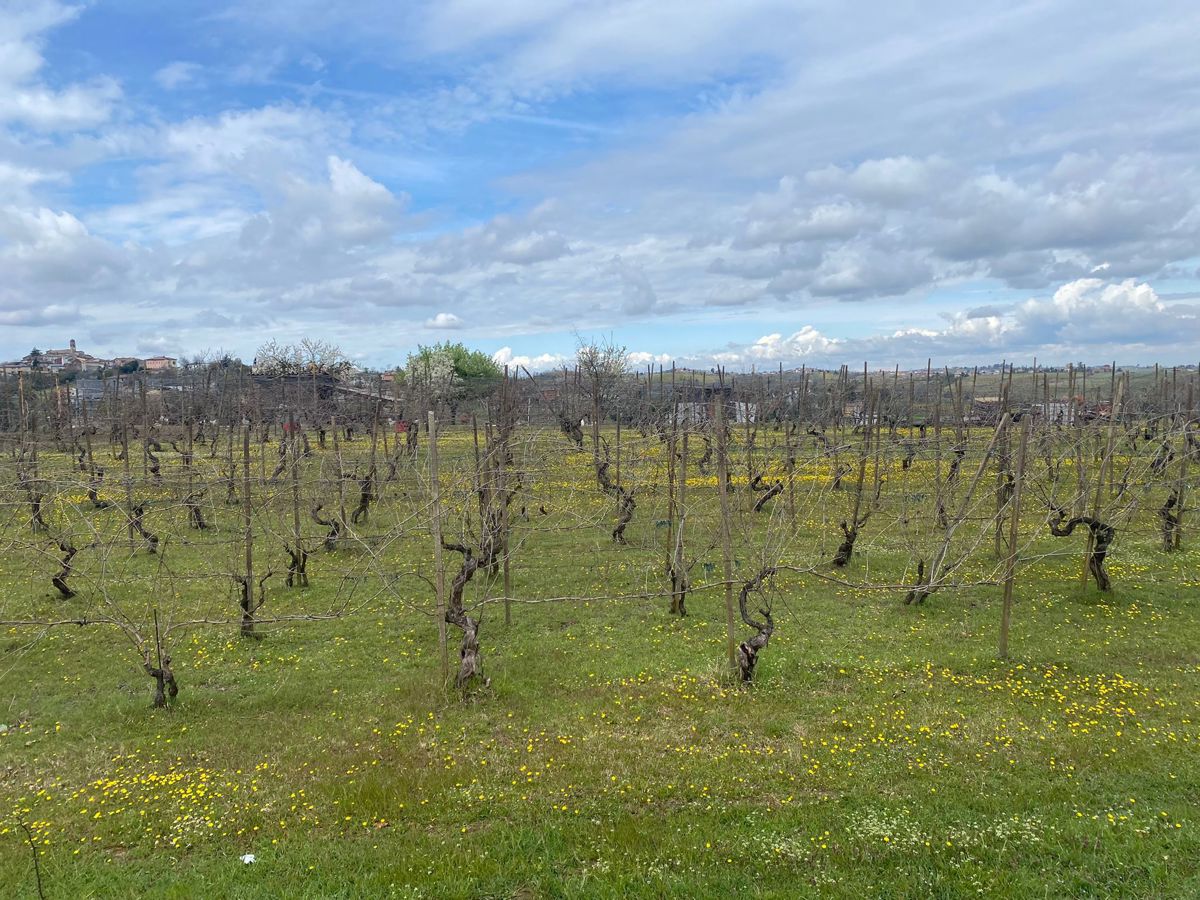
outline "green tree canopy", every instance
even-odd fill
[[[419,345],[418,350],[408,356],[406,374],[407,383],[427,386],[438,399],[453,402],[467,398],[483,396],[492,390],[503,372],[490,356],[481,351],[468,349],[463,343],[447,341],[429,346]]]

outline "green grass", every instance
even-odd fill
[[[515,604],[509,627],[498,603],[484,606],[483,653],[491,687],[464,700],[441,687],[430,579],[433,555],[421,486],[411,469],[386,489],[362,535],[377,551],[314,552],[308,591],[289,591],[275,577],[265,613],[320,612],[348,597],[352,612],[336,620],[267,626],[256,642],[223,625],[174,632],[171,649],[182,693],[172,709],[150,710],[150,683],[128,641],[114,628],[5,629],[0,645],[0,895],[35,896],[32,857],[18,820],[34,828],[48,897],[798,897],[1190,897],[1200,894],[1200,682],[1200,553],[1159,551],[1150,496],[1121,514],[1109,596],[1079,585],[1084,538],[1050,539],[1034,496],[1027,507],[1009,660],[996,659],[1000,588],[989,584],[937,593],[922,607],[903,606],[899,590],[868,590],[789,571],[774,581],[776,630],[750,689],[726,677],[723,590],[710,586],[689,598],[690,617],[671,619],[666,598],[631,598],[663,587],[663,455],[654,439],[632,445],[621,474],[640,490],[628,548],[610,542],[611,502],[595,493],[588,454],[566,454],[552,435],[523,450],[530,520],[515,523],[512,593],[524,599],[602,595],[620,599]],[[0,618],[44,618],[102,610],[100,587],[144,629],[156,598],[165,621],[234,616],[231,581],[240,551],[237,511],[210,489],[212,532],[187,530],[177,460],[163,454],[167,485],[152,490],[147,525],[165,538],[162,558],[126,549],[120,513],[79,508],[66,457],[43,455],[43,471],[58,473],[52,525],[80,536],[89,521],[106,548],[80,551],[77,599],[59,601],[48,584],[58,559],[47,539],[31,539],[19,493],[9,490],[0,569]],[[738,575],[752,576],[766,543],[773,558],[803,568],[830,558],[850,498],[831,494],[810,451],[797,484],[797,535],[791,534],[783,496],[772,515],[751,516],[738,492]],[[891,460],[883,505],[867,525],[846,579],[880,584],[911,577],[911,553],[936,541],[926,512],[931,462],[904,472]],[[260,563],[282,568],[281,536],[290,530],[290,487],[255,486]],[[697,582],[719,580],[714,490],[698,479],[691,490]],[[444,480],[451,507],[470,507],[463,474],[471,453],[467,433],[447,436]],[[329,451],[306,464],[304,493],[336,504]],[[993,580],[998,568],[989,535],[964,563],[962,581]],[[219,460],[199,459],[199,477],[215,484]],[[347,455],[361,462],[367,447],[359,440]]]

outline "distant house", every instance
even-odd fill
[[[172,357],[164,356],[157,356],[147,358],[141,361],[145,369],[150,372],[171,370],[175,368],[177,363],[177,359]]]
[[[875,425],[879,417],[878,412],[870,413],[862,401],[848,401],[843,404],[842,417],[857,426]]]
[[[1032,410],[1033,414],[1051,423],[1067,426],[1075,425],[1078,412],[1078,403],[1060,399],[1052,400],[1048,403],[1034,403]]]
[[[732,424],[756,423],[758,413],[757,404],[745,401],[735,400],[732,387],[728,385],[690,385],[681,389],[680,395],[684,398],[675,404],[675,421],[681,424],[702,424],[716,419],[719,404],[724,407],[725,421]]]

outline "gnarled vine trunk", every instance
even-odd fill
[[[753,680],[759,653],[766,648],[774,631],[774,625],[769,602],[758,610],[764,620],[760,622],[752,619],[748,610],[748,598],[751,593],[760,591],[765,581],[776,574],[777,569],[771,565],[760,570],[754,577],[742,585],[739,595],[739,607],[742,620],[757,633],[738,645],[736,660],[740,677],[743,682],[748,683]]]

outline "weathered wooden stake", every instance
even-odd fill
[[[999,642],[999,657],[1003,659],[1008,657],[1008,644],[1019,535],[1020,510],[1022,497],[1022,485],[1026,462],[1031,420],[1029,416],[1023,416],[1022,428],[1009,515],[1008,557],[1006,561],[1001,624]]]
[[[733,561],[730,510],[727,484],[728,462],[727,432],[725,426],[725,403],[723,394],[718,397],[716,413],[717,435],[717,472],[721,519],[721,536],[727,634],[727,654],[731,671],[736,672],[737,640],[734,607],[733,576]]]
[[[429,470],[431,491],[432,523],[434,550],[436,598],[436,616],[437,620],[441,675],[443,685],[449,681],[449,664],[447,638],[445,583],[445,568],[443,556],[440,488],[438,458],[438,431],[435,413],[431,410],[428,414]]]

